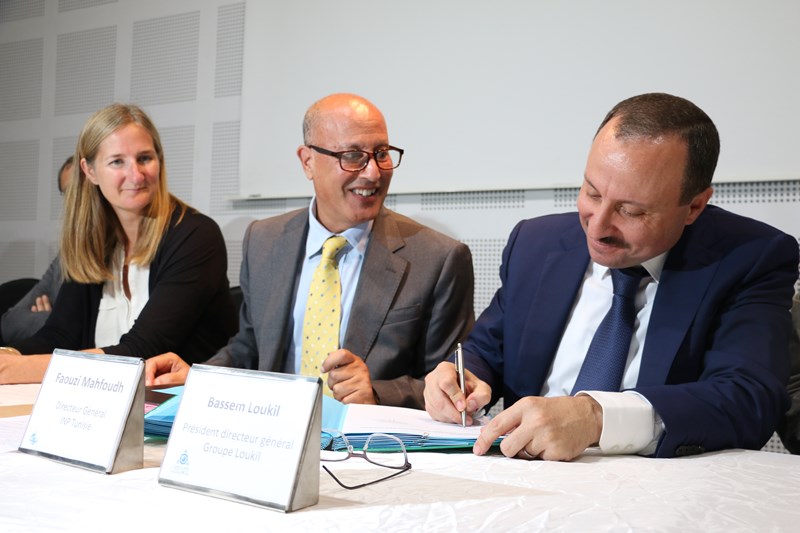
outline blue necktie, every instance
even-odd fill
[[[572,395],[581,390],[619,391],[628,355],[636,317],[635,298],[641,279],[649,274],[641,267],[623,269],[611,269],[613,288],[613,298],[611,307],[595,333],[572,391]]]

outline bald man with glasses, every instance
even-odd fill
[[[345,403],[373,403],[424,408],[422,379],[441,362],[468,333],[474,322],[473,300],[474,272],[468,246],[383,207],[394,170],[401,162],[403,150],[390,145],[384,116],[370,101],[352,94],[333,94],[311,105],[303,121],[304,144],[296,151],[306,177],[312,182],[315,195],[309,207],[251,224],[244,237],[240,284],[244,295],[239,332],[207,364],[299,374],[315,374],[306,368],[304,342],[309,342],[303,326],[310,312],[315,276],[328,241],[341,236],[332,259],[341,288],[336,347],[326,353],[318,371],[333,397]],[[147,361],[147,384],[178,383],[184,380],[189,367],[176,354],[165,354]]]

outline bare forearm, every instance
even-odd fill
[[[0,354],[0,384],[41,383],[50,361],[51,355],[47,354],[23,356],[3,350]]]

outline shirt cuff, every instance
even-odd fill
[[[651,454],[654,450],[661,433],[660,422],[651,404],[642,396],[634,392],[581,391],[577,394],[585,394],[590,396],[600,404],[603,414],[603,425],[599,442],[599,447],[604,454],[634,454],[638,453]]]

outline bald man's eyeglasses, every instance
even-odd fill
[[[397,168],[400,164],[404,150],[391,146],[375,150],[371,152],[360,150],[350,150],[335,152],[313,145],[306,145],[310,148],[322,154],[337,158],[342,169],[349,172],[360,172],[368,166],[370,157],[374,159],[378,168],[385,170]]]

